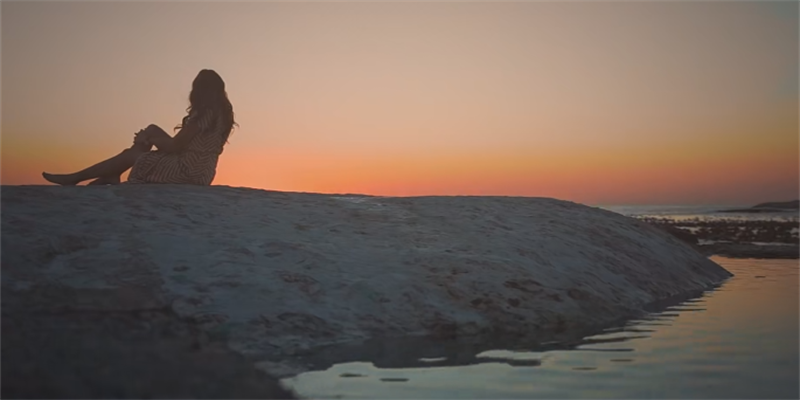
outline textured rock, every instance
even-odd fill
[[[639,221],[599,209],[554,199],[498,197],[438,197],[394,198],[271,192],[243,188],[121,185],[108,187],[2,187],[2,293],[46,293],[62,287],[76,292],[61,308],[72,310],[113,309],[118,310],[167,309],[267,370],[281,369],[277,358],[306,353],[321,345],[382,336],[429,335],[448,337],[496,333],[521,335],[544,331],[566,331],[607,323],[642,312],[644,305],[675,295],[712,286],[731,274],[667,233]],[[98,291],[115,294],[97,299]]]

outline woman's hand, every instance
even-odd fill
[[[141,130],[134,134],[134,144],[143,144],[150,145],[148,132],[144,129]]]

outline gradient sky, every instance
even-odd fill
[[[121,2],[2,2],[2,184],[44,184],[40,172],[71,172],[112,155],[130,145],[133,132],[153,122],[169,130],[182,119],[192,79],[201,68],[216,69],[226,81],[240,127],[234,133],[219,162],[216,184],[281,190],[389,195],[514,195],[554,197],[592,204],[743,204],[797,198],[800,160],[798,133],[798,2],[335,3]]]

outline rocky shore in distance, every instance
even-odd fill
[[[734,258],[795,259],[800,258],[800,223],[796,220],[753,220],[731,219],[709,220],[694,219],[686,220],[675,220],[668,218],[642,217],[641,220],[668,232],[688,244],[693,246],[702,253],[708,255],[715,255]]]

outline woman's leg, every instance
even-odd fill
[[[115,156],[75,173],[69,174],[50,174],[43,171],[42,176],[50,182],[62,185],[75,185],[86,180],[97,178],[103,179],[107,181],[119,181],[121,174],[132,167],[138,157],[142,154],[151,150],[152,146],[144,143],[135,143],[134,145]]]
[[[112,177],[120,175],[133,166],[138,156],[146,152],[141,146],[135,145],[130,148],[124,150],[117,155],[78,172],[70,174],[50,174],[43,171],[42,176],[49,181],[61,185],[75,185],[86,180],[103,177]]]
[[[87,185],[113,185],[121,183],[121,173],[111,176],[102,176],[92,181]],[[151,137],[155,136],[164,135],[169,136],[165,131],[156,125],[152,124],[146,128],[139,132],[140,133],[148,132],[146,134]],[[153,146],[152,145],[138,144],[143,147],[143,151],[151,151]],[[135,141],[133,145],[136,145]]]
[[[171,138],[171,137],[168,133],[158,126],[153,124],[152,124],[145,128],[145,134],[146,134],[151,137],[156,136],[162,136],[166,137]]]
[[[116,175],[118,176],[106,177],[101,177],[94,180],[88,183],[87,185],[113,185],[120,184],[121,182],[121,175]]]

